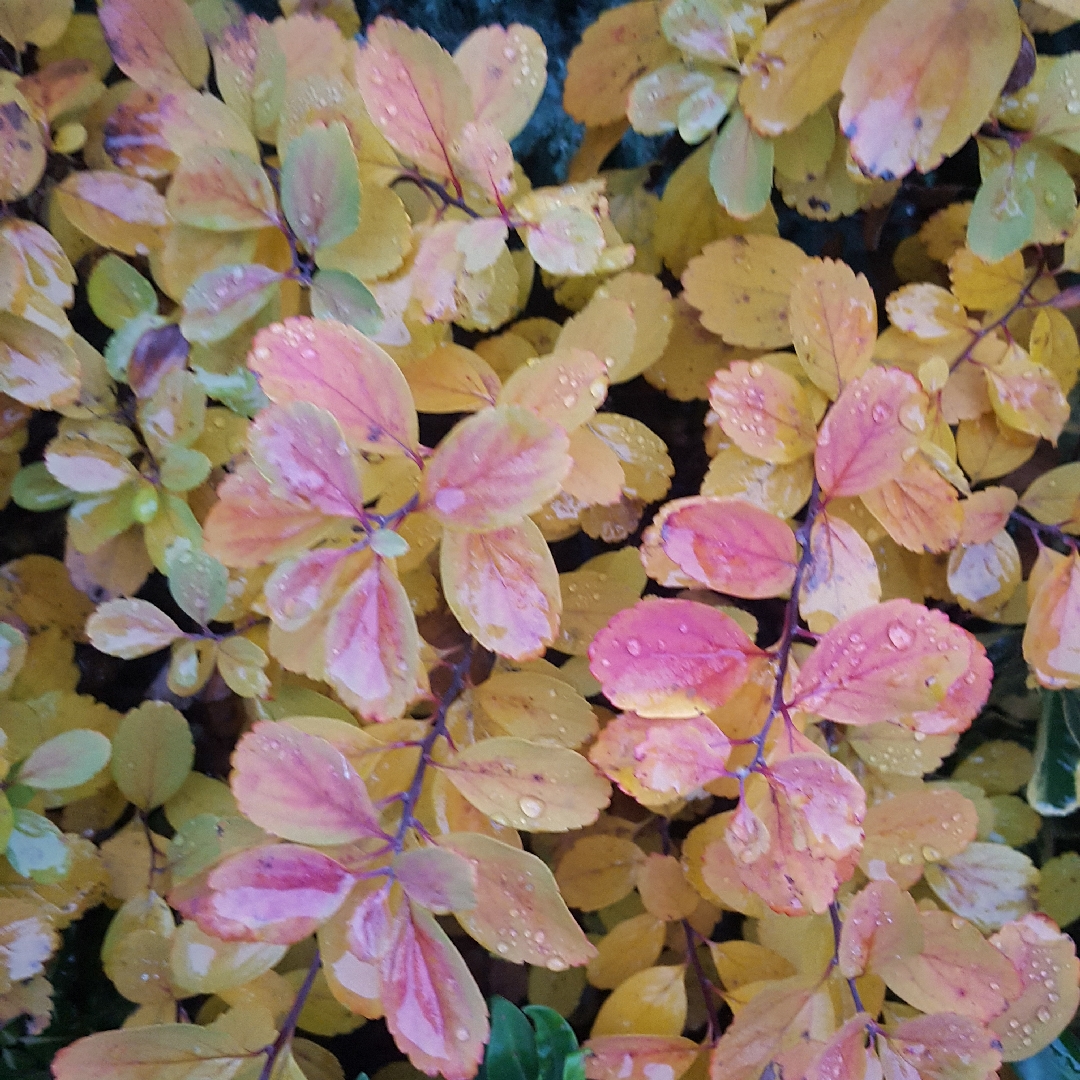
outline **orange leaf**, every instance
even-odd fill
[[[685,718],[722,705],[745,682],[750,659],[760,652],[733,618],[711,607],[686,600],[647,599],[617,614],[596,636],[589,650],[590,668],[603,687],[607,697],[620,708],[637,710],[643,716]]]
[[[356,80],[369,114],[389,143],[409,161],[440,178],[453,177],[449,154],[451,146],[465,125],[473,119],[473,105],[470,90],[450,55],[428,35],[394,19],[380,17],[367,28],[366,42],[357,55],[355,65]]]
[[[429,913],[407,902],[402,904],[393,924],[393,936],[379,967],[386,1022],[397,1044],[416,1068],[454,1080],[468,1080],[476,1074],[489,1033],[486,1005],[475,981],[454,945]]]
[[[385,559],[377,558],[346,591],[330,615],[325,634],[326,676],[346,704],[368,719],[384,721],[400,717],[417,692],[417,682],[422,672],[419,635],[408,595]]]
[[[586,964],[597,952],[568,910],[549,868],[536,856],[482,834],[458,832],[438,838],[439,845],[467,859],[476,875],[476,906],[456,913],[458,920],[471,936],[499,957],[513,963],[528,963],[557,971]]]
[[[937,471],[923,453],[918,452],[903,463],[900,473],[880,486],[864,493],[862,497],[864,505],[897,543],[911,551],[937,553],[951,550],[958,541],[962,525],[963,511],[956,489]]]
[[[762,360],[732,362],[727,370],[718,370],[709,385],[710,401],[724,432],[740,449],[753,456],[777,464],[790,463],[810,454],[814,448],[816,426],[805,392],[793,376],[770,364],[767,357]]]
[[[1029,914],[1006,925],[989,940],[1010,961],[1018,976],[1020,985],[1019,993],[1007,996],[1008,1008],[991,1023],[991,1029],[1002,1043],[1002,1055],[1007,1062],[1027,1058],[1053,1041],[1070,1021],[1080,1003],[1080,969],[1073,940],[1043,914]]]
[[[443,536],[440,554],[440,573],[446,601],[462,626],[486,648],[517,661],[539,656],[557,635],[562,602],[558,573],[548,545],[536,525],[527,518],[511,526],[484,533],[448,531]]]
[[[97,13],[116,65],[137,84],[149,90],[185,91],[190,86],[201,88],[209,75],[210,59],[201,28],[189,5],[180,0],[103,0]]]
[[[857,276],[844,262],[815,258],[803,267],[795,281],[789,304],[789,314],[792,336],[799,359],[811,381],[834,401],[848,382],[864,373],[871,365],[877,334],[877,309],[874,294],[864,275]]]
[[[591,418],[606,396],[608,380],[606,366],[595,352],[575,347],[563,347],[553,353],[522,365],[508,379],[498,398],[499,404],[517,405],[528,409],[550,423],[558,425],[570,432]]]
[[[985,369],[993,410],[1006,425],[1019,431],[1046,439],[1055,445],[1069,416],[1069,404],[1054,373],[1044,366],[1032,362],[1024,351],[1014,344],[999,363]]]
[[[959,149],[986,119],[1009,75],[1020,49],[1021,26],[1012,0],[962,0],[958,3],[928,5],[919,0],[891,0],[866,23],[843,76],[839,124],[851,143],[852,157],[867,173],[887,179],[902,178],[914,168],[926,173]]]
[[[664,553],[689,577],[713,590],[733,596],[754,599],[783,595],[793,585],[798,558],[795,537],[790,527],[777,517],[741,499],[717,499],[701,496],[671,501],[662,509],[656,520]]]
[[[273,834],[298,843],[339,844],[382,835],[376,813],[363,782],[340,752],[323,739],[303,732],[288,724],[263,721],[242,737],[234,753],[231,786],[239,808],[248,819]]]
[[[822,638],[801,669],[796,681],[794,703],[801,709],[840,723],[859,724],[912,717],[917,730],[923,713],[930,723],[948,704],[947,695],[957,683],[981,693],[981,699],[972,701],[956,719],[966,727],[986,701],[992,670],[983,648],[967,631],[953,624],[945,614],[899,598],[861,611],[843,621]]]
[[[880,486],[898,475],[909,457],[915,452],[919,438],[926,426],[926,395],[912,376],[898,369],[874,367],[847,384],[822,424],[817,439],[814,470],[825,497],[854,496]]]
[[[687,881],[682,865],[676,856],[653,853],[646,857],[644,864],[638,869],[638,890],[646,910],[659,921],[670,922],[690,918],[700,902],[700,898]]]
[[[923,932],[915,902],[890,879],[872,881],[861,890],[846,909],[837,953],[839,972],[846,978],[855,978],[869,971],[876,971],[885,963],[917,955],[923,947]]]
[[[502,528],[535,511],[556,494],[570,467],[567,434],[517,405],[502,405],[479,412],[457,424],[426,463],[423,479],[423,495],[426,509],[448,528],[470,531],[484,531]]]
[[[381,348],[354,329],[337,322],[296,316],[262,330],[255,337],[248,364],[259,377],[261,387],[271,400],[281,405],[304,400],[329,411],[341,426],[347,441],[357,448],[384,454],[412,454],[418,439],[417,418],[407,384],[397,365]]]
[[[1075,551],[1067,558],[1060,558],[1040,583],[1033,600],[1023,639],[1023,654],[1041,684],[1052,689],[1080,687],[1080,556]]]
[[[897,794],[869,807],[864,822],[866,837],[860,863],[870,876],[877,877],[880,866],[921,867],[924,862],[947,858],[964,850],[977,834],[978,817],[975,807],[965,796],[950,788],[923,786]]]

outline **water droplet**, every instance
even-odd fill
[[[888,637],[893,647],[899,650],[904,650],[911,646],[914,639],[910,630],[900,622],[894,622],[888,627],[887,632]]]
[[[519,801],[519,807],[521,811],[527,818],[534,819],[539,818],[544,811],[545,807],[544,803],[540,799],[530,796],[523,796]]]

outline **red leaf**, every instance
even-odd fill
[[[558,492],[561,482],[570,470],[569,441],[565,432],[518,406],[499,406],[481,411],[458,423],[440,444],[424,468],[423,489],[425,508],[448,528],[475,531],[500,529],[539,509]]]
[[[855,724],[907,720],[918,730],[935,733],[966,728],[985,701],[992,672],[984,650],[967,631],[951,623],[945,614],[899,598],[855,613],[826,634],[804,664],[796,681],[794,703],[801,709],[840,723]]]
[[[595,638],[589,650],[590,667],[609,699],[619,708],[634,710],[643,716],[681,718],[693,716],[722,705],[746,680],[749,659],[761,653],[731,616],[703,604],[678,599],[647,599],[617,614]]]
[[[383,835],[366,787],[343,755],[324,740],[300,731],[287,723],[262,721],[239,741],[232,759],[231,786],[242,814],[267,831],[291,841],[321,845],[340,844]]]
[[[786,523],[775,516],[741,499],[700,496],[669,502],[657,516],[663,550],[687,575],[711,589],[733,596],[756,599],[781,595],[791,588],[795,578],[797,551],[794,533]]]
[[[327,677],[346,704],[373,721],[399,718],[416,693],[420,666],[420,642],[415,620],[407,594],[385,560],[377,559],[354,582],[338,603],[330,617],[325,636]]]
[[[475,981],[455,947],[430,914],[405,902],[396,917],[393,937],[380,966],[382,993],[387,1025],[400,1049],[406,1053],[414,1066],[433,1075],[437,1072],[448,1080],[468,1080],[476,1074],[489,1033],[486,1005]]]
[[[363,499],[359,476],[340,427],[332,414],[308,402],[294,401],[284,406],[272,407],[261,412],[249,432],[249,450],[260,471],[268,480],[273,494],[295,504],[311,507],[329,515],[358,518],[363,512]]]
[[[413,453],[418,439],[417,419],[408,385],[396,363],[377,345],[352,328],[338,322],[295,316],[260,331],[255,337],[248,364],[259,377],[262,389],[273,402],[284,405],[294,401],[306,401],[329,411],[339,423],[347,440],[355,447],[381,453]]]
[[[488,649],[517,661],[541,655],[558,633],[562,601],[558,573],[551,552],[538,527],[527,518],[515,525],[485,533],[447,531],[443,537],[440,555],[441,580],[447,603],[463,627]]]
[[[276,944],[293,944],[309,936],[340,907],[355,883],[355,878],[327,855],[309,848],[287,844],[248,849],[228,858],[210,871],[205,892],[193,898],[174,892],[169,901],[187,918],[193,918],[206,933],[227,940],[261,941]]]
[[[818,434],[815,461],[816,476],[825,497],[855,496],[877,487],[900,474],[906,460],[917,448],[919,437],[926,425],[926,396],[913,376],[899,369],[874,367],[846,385],[822,424]]]

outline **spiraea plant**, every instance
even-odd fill
[[[13,59],[0,84],[0,495],[52,525],[39,549],[0,566],[0,1059],[10,1068],[50,1025],[53,957],[72,922],[102,902],[113,909],[99,962],[131,1009],[123,1025],[63,1045],[50,1063],[55,1080],[341,1080],[345,1069],[324,1041],[379,1021],[408,1060],[383,1075],[513,1080],[979,1080],[1043,1052],[1068,1061],[1080,970],[1068,925],[1080,917],[1080,862],[1067,818],[1080,806],[1080,470],[1074,388],[1079,373],[1076,54],[1037,56],[1034,37],[1080,18],[1073,0],[1015,6],[1011,0],[641,0],[605,11],[568,60],[565,107],[588,126],[566,185],[534,189],[510,150],[542,98],[548,63],[541,35],[525,25],[480,27],[451,54],[423,31],[386,16],[362,27],[350,3],[288,4],[272,22],[220,0],[103,0],[94,16],[61,1],[0,0],[0,32]],[[862,212],[865,235],[897,235],[869,278],[780,237],[798,225]],[[653,167],[601,169],[629,127],[669,138]],[[698,474],[656,434],[663,408],[702,425]],[[975,138],[982,184],[935,187],[928,173]],[[511,1004],[503,965],[528,965]]]

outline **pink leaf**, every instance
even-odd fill
[[[731,744],[726,735],[710,720],[704,717],[695,717],[686,720],[656,723],[651,726],[645,739],[635,747],[634,755],[638,762],[633,774],[644,784],[656,792],[673,792],[678,796],[683,796],[724,775]]]

